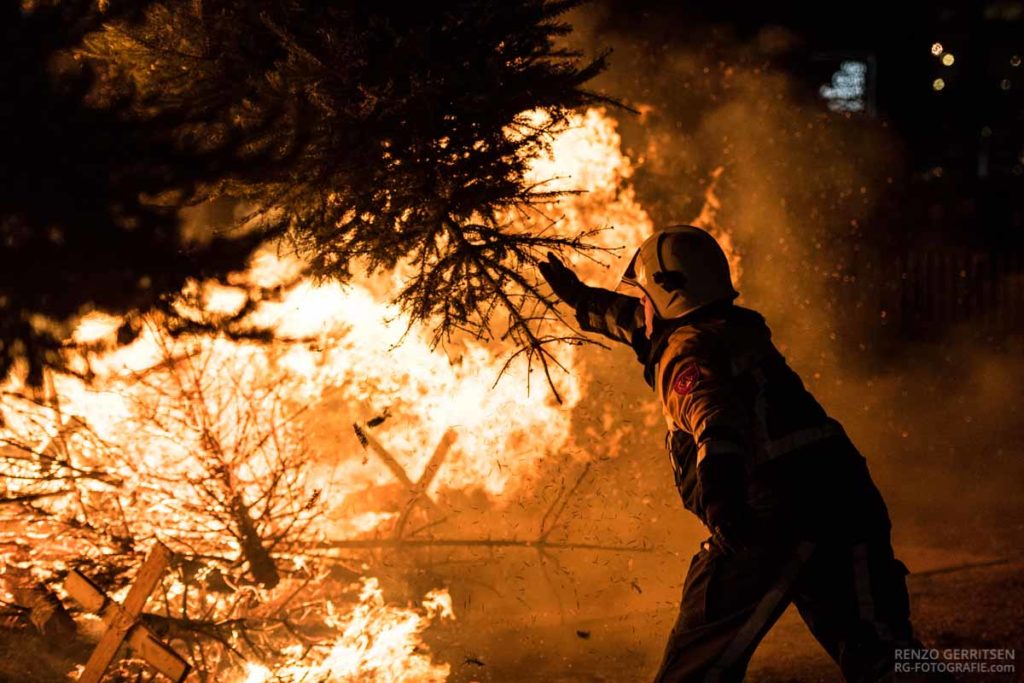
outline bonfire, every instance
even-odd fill
[[[403,278],[402,268],[342,285],[314,282],[283,243],[268,244],[227,285],[193,281],[175,305],[185,318],[200,322],[230,319],[235,327],[201,325],[184,330],[156,314],[130,321],[137,338],[126,346],[113,341],[127,321],[98,314],[84,316],[75,333],[73,372],[48,375],[41,390],[10,381],[5,387],[0,449],[3,482],[0,535],[6,627],[88,636],[102,633],[102,621],[70,601],[63,585],[72,569],[88,577],[116,601],[123,601],[147,552],[159,541],[174,553],[170,566],[148,603],[142,621],[194,667],[190,681],[444,681],[451,665],[432,651],[425,634],[458,628],[457,578],[423,570],[430,558],[397,563],[395,557],[439,548],[475,550],[497,546],[569,551],[581,544],[553,538],[568,500],[595,458],[614,456],[614,439],[605,440],[607,453],[584,452],[573,444],[574,410],[585,390],[586,365],[577,345],[562,344],[554,354],[560,369],[546,382],[529,381],[530,364],[508,341],[456,336],[439,345],[426,326],[411,325],[389,301]],[[533,166],[531,180],[557,190],[583,190],[513,219],[525,230],[549,229],[564,234],[590,233],[602,256],[574,263],[593,284],[613,286],[621,269],[620,247],[637,244],[653,227],[628,184],[634,163],[622,153],[614,121],[601,109],[576,115]],[[572,473],[553,499],[535,495],[549,460]],[[143,658],[118,660],[115,673],[125,678],[147,669]],[[480,519],[499,519],[513,501],[524,508],[509,521],[480,525]],[[702,219],[712,229],[715,209],[712,185]],[[518,525],[525,517],[534,527],[528,534]]]

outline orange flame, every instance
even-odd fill
[[[323,658],[311,663],[300,646],[286,654],[286,659],[272,667],[257,663],[247,665],[243,683],[265,683],[269,681],[316,681],[345,683],[351,681],[370,683],[438,683],[447,680],[450,670],[449,664],[435,664],[424,652],[420,635],[436,619],[455,619],[448,591],[432,591],[423,599],[421,608],[400,608],[386,605],[377,578],[364,578],[358,604],[352,610],[329,617],[327,624],[341,632]]]

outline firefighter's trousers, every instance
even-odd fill
[[[708,542],[693,559],[685,584],[680,615],[670,637],[657,682],[742,681],[752,651],[790,603],[794,603],[811,631],[841,669],[847,682],[892,680],[895,648],[913,647],[903,565],[893,558],[887,539],[853,545],[818,545],[804,541],[786,553],[761,553],[754,551],[725,555]]]
[[[913,640],[904,565],[895,558],[890,543],[888,513],[861,457],[844,445],[828,460],[802,458],[768,472],[754,484],[749,497],[760,531],[746,550],[727,554],[710,539],[693,558],[684,585],[680,615],[671,633],[656,682],[741,681],[756,646],[790,603],[794,603],[812,633],[838,665],[847,682],[893,681],[895,649],[920,646]]]

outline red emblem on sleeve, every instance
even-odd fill
[[[694,389],[700,378],[700,371],[698,367],[695,363],[689,363],[677,374],[673,382],[673,391],[681,396],[687,395]]]

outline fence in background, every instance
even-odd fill
[[[1017,249],[1000,252],[963,248],[946,247],[914,250],[902,255],[887,291],[885,306],[892,326],[905,335],[920,336],[968,323],[976,333],[998,335],[1024,331],[1024,250]]]

